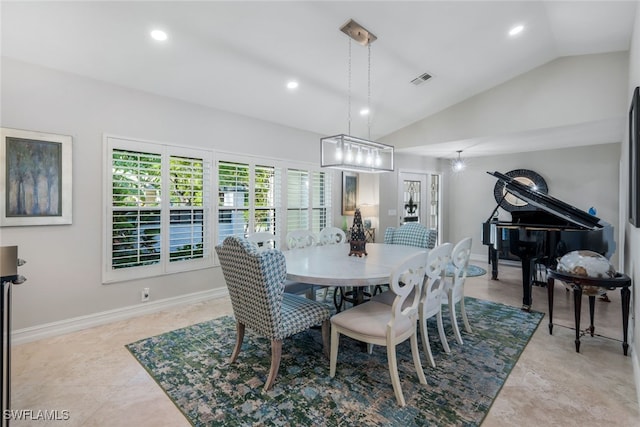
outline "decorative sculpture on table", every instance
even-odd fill
[[[366,238],[363,224],[360,209],[356,207],[354,214],[354,219],[353,224],[350,230],[350,249],[349,256],[354,255],[360,257],[368,255],[365,248],[366,242]]]

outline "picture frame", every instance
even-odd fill
[[[640,87],[635,87],[633,94],[629,114],[629,189],[628,212],[629,222],[637,228],[640,227],[640,177],[639,173],[640,163],[640,93]]]
[[[342,171],[342,215],[354,215],[357,206],[358,194],[358,174],[353,172],[346,172]]]
[[[72,223],[72,136],[0,127],[0,227],[17,226],[59,225]]]

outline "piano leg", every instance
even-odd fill
[[[523,303],[522,310],[526,311],[530,311],[532,303],[532,292],[531,269],[531,259],[527,258],[522,258],[522,270],[523,292]]]
[[[498,252],[491,244],[489,247],[489,261],[492,267],[491,272],[491,279],[493,280],[497,280],[498,278]]]
[[[595,328],[594,325],[594,321],[595,301],[595,296],[590,295],[589,297],[589,301],[590,321],[590,325],[589,330],[591,337],[593,337]]]
[[[547,282],[548,302],[549,320],[549,324],[548,326],[550,335],[552,335],[553,325],[553,316],[554,294],[554,279],[548,276]]]

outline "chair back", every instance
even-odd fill
[[[452,243],[444,243],[430,250],[427,256],[427,261],[425,283],[422,294],[423,315],[429,317],[440,310],[440,306],[442,298],[445,293],[445,286],[444,277],[447,265],[450,259],[452,248]]]
[[[435,246],[437,239],[437,229],[427,229],[423,224],[417,223],[407,223],[397,228],[393,227],[389,227],[385,230],[384,243],[389,244],[397,244],[413,246],[431,249]]]
[[[454,267],[454,273],[451,284],[454,296],[454,301],[460,300],[458,299],[462,297],[464,283],[467,276],[467,270],[471,251],[472,241],[470,236],[459,241],[451,251],[451,261]]]
[[[288,249],[297,249],[304,248],[316,245],[318,243],[318,239],[316,235],[312,231],[308,230],[293,230],[295,231],[288,232],[286,236],[286,244]]]
[[[318,245],[324,245],[346,243],[346,236],[343,230],[336,227],[326,227],[320,231],[318,241]]]
[[[418,311],[422,285],[424,280],[426,267],[426,256],[423,254],[417,254],[408,258],[391,273],[389,281],[390,290],[395,296],[392,307],[392,316],[387,328],[393,330],[393,323],[401,316],[407,317],[414,323],[417,321]],[[405,301],[410,297],[411,301]]]
[[[264,250],[269,249],[276,248],[276,239],[275,235],[269,232],[256,232],[247,236],[247,240],[252,243],[253,243],[257,246],[259,250]]]
[[[261,335],[273,339],[283,339],[280,326],[282,321],[281,312],[286,274],[286,265],[285,258],[281,251],[276,249],[258,250],[255,244],[242,237],[228,236],[223,243],[215,247],[229,292],[235,319]]]

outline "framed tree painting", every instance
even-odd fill
[[[358,190],[358,174],[351,172],[342,172],[342,215],[354,215],[357,204]]]
[[[1,128],[0,153],[0,213],[0,226],[20,226],[72,224],[72,136],[61,135],[6,128]]]

